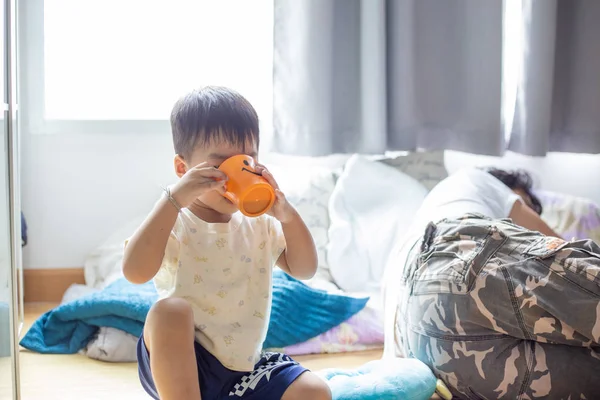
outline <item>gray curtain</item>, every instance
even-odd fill
[[[387,150],[450,149],[497,156],[508,149],[531,155],[542,155],[549,151],[600,152],[600,0],[443,0],[275,0],[274,61],[274,149],[283,153],[317,155],[341,152],[380,153]]]
[[[524,45],[521,53],[522,73],[518,84],[514,117],[511,125],[509,149],[531,155],[543,155],[548,151],[600,153],[600,0],[524,0],[522,8],[523,40]]]

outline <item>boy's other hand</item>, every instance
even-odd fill
[[[199,197],[203,194],[209,191],[214,190],[222,194],[225,194],[225,185],[228,178],[226,174],[205,162],[203,162],[188,170],[175,185],[171,188],[171,195],[183,209],[189,206]]]
[[[294,208],[287,200],[270,171],[264,166],[258,163],[255,168],[256,172],[261,174],[274,189],[276,197],[275,201],[271,209],[266,213],[272,216],[282,223],[290,222],[296,214],[296,210]]]

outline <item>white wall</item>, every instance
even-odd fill
[[[0,120],[0,155],[0,303],[7,303],[10,297],[8,287],[9,279],[12,269],[10,254],[10,229],[9,216],[7,168],[8,168],[6,134],[3,127],[4,121],[1,117]],[[4,322],[0,320],[0,326]]]
[[[88,252],[101,243],[114,231],[131,219],[148,212],[161,192],[160,186],[172,181],[175,177],[172,166],[173,153],[170,134],[158,135],[88,135],[30,135],[22,133],[22,205],[29,227],[29,244],[24,249],[24,268],[48,268],[81,267]]]
[[[170,134],[158,135],[88,135],[29,135],[23,131],[22,142],[22,203],[29,225],[29,244],[24,250],[24,268],[57,268],[82,266],[87,254],[128,221],[148,212],[161,192],[159,186],[174,180],[172,157],[173,153]],[[464,165],[502,165],[510,167],[524,167],[539,175],[543,188],[563,191],[593,198],[600,203],[600,156],[552,154],[546,158],[530,158],[509,153],[502,158],[476,156],[448,151],[446,164],[451,172]]]

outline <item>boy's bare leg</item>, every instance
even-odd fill
[[[314,374],[307,371],[300,375],[288,388],[282,396],[282,400],[304,400],[308,399],[315,400],[332,400],[332,395],[330,389],[326,382]]]
[[[159,301],[153,306],[148,314],[144,329],[144,338],[146,346],[149,351],[152,375],[161,400],[197,400],[201,399],[196,359],[194,347],[194,331],[193,312],[186,300],[179,298],[168,298]]]

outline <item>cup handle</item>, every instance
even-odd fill
[[[231,193],[227,191],[222,195],[226,198],[232,202],[232,203],[237,205],[237,202],[235,196]]]

